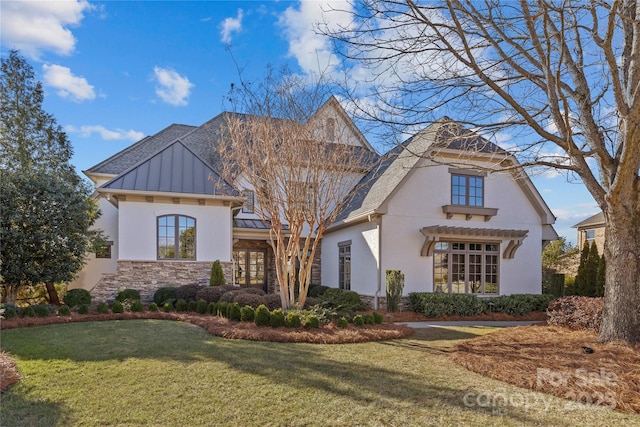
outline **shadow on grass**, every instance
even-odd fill
[[[178,322],[153,320],[119,321],[71,324],[3,331],[2,348],[22,360],[48,360],[67,359],[75,361],[121,361],[129,358],[167,360],[179,362],[214,361],[226,366],[232,372],[225,371],[225,377],[237,371],[265,378],[268,382],[300,390],[320,391],[368,405],[374,404],[378,407],[394,407],[399,402],[411,402],[419,407],[432,408],[456,408],[466,411],[482,411],[491,415],[491,408],[468,407],[463,397],[471,388],[462,381],[449,382],[444,374],[414,374],[412,367],[403,363],[403,352],[417,349],[411,342],[424,343],[441,339],[424,332],[410,339],[376,343],[333,345],[289,344],[222,339],[210,336],[203,330],[195,326]],[[506,416],[519,424],[536,422],[527,411],[515,410]],[[454,365],[447,363],[431,354],[425,354],[424,363],[431,366],[441,366],[445,369],[455,369]],[[475,334],[449,330],[445,336],[452,340],[471,339]],[[380,353],[391,360],[388,366],[380,357]],[[37,412],[46,412],[57,408],[38,408]]]
[[[31,426],[35,427],[57,425],[61,419],[63,411],[59,405],[55,403],[23,399],[27,391],[15,392],[17,386],[15,384],[2,394],[2,405],[0,405],[0,425],[5,426]]]

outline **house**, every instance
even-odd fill
[[[541,292],[541,252],[545,244],[558,237],[552,225],[556,219],[527,175],[517,167],[517,160],[503,150],[449,119],[445,118],[433,124],[381,158],[366,178],[349,206],[322,238],[322,284],[348,289],[373,297],[376,303],[385,296],[385,271],[391,269],[401,270],[405,275],[404,294],[421,291],[476,294],[481,296]]]
[[[351,289],[373,299],[384,294],[384,277],[386,269],[401,269],[406,275],[405,294],[416,291],[471,293],[486,295],[541,292],[541,251],[545,242],[558,238],[552,226],[555,218],[515,159],[496,146],[448,119],[435,123],[385,155],[379,157],[334,98],[330,98],[309,121],[309,125],[323,124],[324,131],[317,134],[322,141],[349,144],[370,154],[359,185],[353,189],[353,198],[324,236],[314,262],[311,282]],[[269,242],[269,225],[254,212],[258,203],[251,189],[224,180],[218,173],[222,166],[218,149],[229,113],[223,113],[198,127],[174,124],[143,139],[85,171],[94,184],[102,215],[97,224],[109,238],[106,245],[93,256],[71,286],[90,290],[95,301],[111,300],[120,288],[137,288],[148,301],[158,287],[208,282],[212,261],[220,260],[229,283],[277,292],[273,251]],[[334,142],[331,130],[339,127],[348,131],[347,138]],[[511,166],[506,172],[497,171],[504,166]]]
[[[591,246],[594,241],[598,249],[598,253],[602,254],[604,250],[605,234],[605,223],[604,214],[600,212],[574,225],[573,228],[577,228],[577,247],[581,250],[586,242]]]

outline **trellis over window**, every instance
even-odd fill
[[[464,240],[490,241],[491,240],[507,242],[502,255],[503,259],[513,259],[517,250],[522,244],[528,233],[528,230],[492,229],[461,227],[445,226],[434,225],[434,226],[425,227],[420,230],[425,237],[424,243],[421,249],[421,256],[432,256],[437,242],[441,241]]]

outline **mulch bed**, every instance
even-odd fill
[[[634,347],[623,343],[600,343],[594,331],[574,331],[556,326],[527,326],[523,327],[508,328],[461,343],[452,350],[451,359],[474,372],[525,388],[551,394],[576,402],[607,407],[630,413],[640,413],[640,345]]]

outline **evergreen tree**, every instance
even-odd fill
[[[210,277],[210,283],[209,281],[210,286],[218,286],[225,285],[226,281],[224,274],[220,261],[216,260],[212,265]]]
[[[596,287],[598,268],[600,262],[600,258],[595,240],[591,245],[586,263],[585,274],[584,289],[584,293],[581,295],[592,297],[596,295]]]
[[[589,242],[585,241],[581,252],[580,261],[577,274],[575,279],[574,286],[574,291],[576,295],[585,295],[586,289],[587,271],[587,263],[589,255],[590,248],[588,243]]]
[[[41,82],[35,82],[33,68],[13,49],[7,59],[2,58],[0,84],[0,203],[0,273],[2,277],[3,299],[13,303],[19,286],[30,286],[45,282],[51,304],[60,304],[54,286],[55,282],[71,280],[82,267],[94,233],[88,230],[99,214],[87,184],[81,180],[70,163],[72,152],[71,144],[54,117],[42,109],[44,97]]]
[[[600,258],[597,272],[596,281],[595,296],[600,297],[604,296],[604,290],[606,278],[606,264],[604,254]]]

